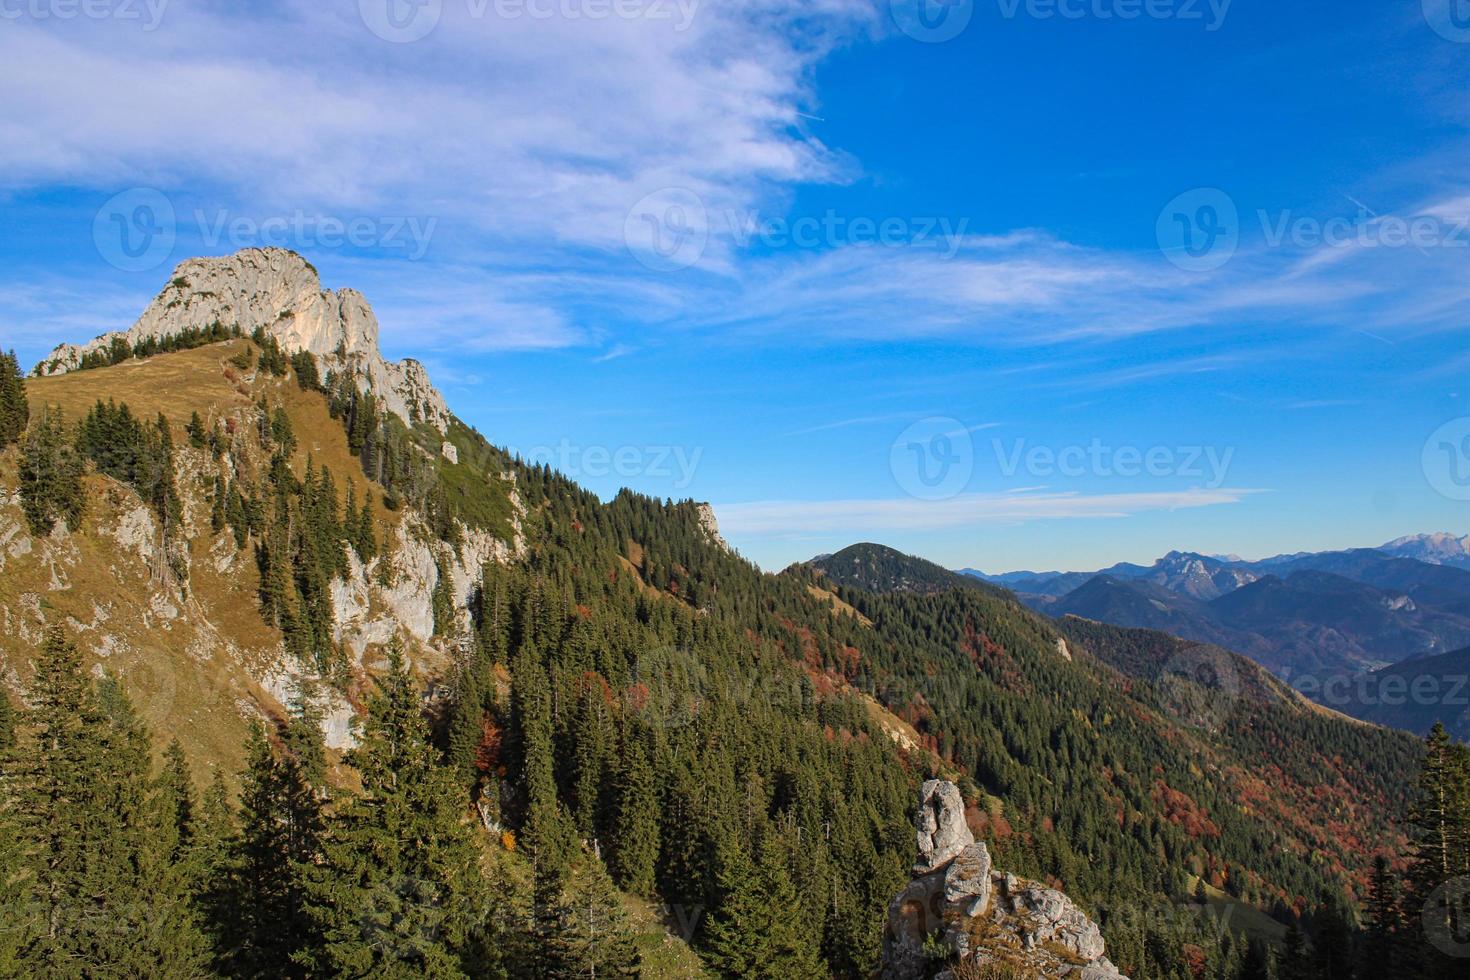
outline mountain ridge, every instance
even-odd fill
[[[423,365],[414,358],[392,363],[383,358],[379,345],[380,326],[366,298],[354,289],[323,290],[317,269],[297,252],[279,248],[249,248],[221,257],[189,258],[178,265],[164,287],[129,329],[104,334],[82,345],[61,344],[34,368],[36,377],[51,377],[82,369],[89,357],[108,356],[117,344],[131,350],[144,343],[209,329],[213,324],[226,324],[247,335],[259,331],[276,339],[286,353],[310,352],[327,368],[351,373],[409,426],[422,421],[445,433],[451,417],[443,396],[433,386]]]

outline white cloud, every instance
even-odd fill
[[[1238,503],[1261,490],[1224,488],[1105,494],[1019,492],[996,494],[963,494],[944,501],[926,501],[910,498],[860,500],[770,501],[715,505],[722,531],[732,535],[750,537],[782,537],[794,534],[831,533],[867,534],[879,531],[933,531],[973,527],[985,524],[1011,524],[1039,520],[1121,518],[1148,512],[1198,508]]]

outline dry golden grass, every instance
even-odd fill
[[[76,421],[86,414],[99,397],[127,403],[138,417],[151,418],[160,412],[181,426],[196,409],[205,419],[230,413],[251,403],[250,394],[241,394],[225,375],[224,368],[243,374],[228,364],[229,357],[250,346],[247,340],[240,339],[142,360],[130,360],[111,367],[75,372],[51,378],[27,379],[26,386],[33,413],[44,406],[59,406],[69,420]]]
[[[833,607],[834,613],[846,614],[858,620],[863,625],[870,628],[873,624],[871,620],[866,617],[855,608],[841,599],[836,594],[814,585],[808,585],[808,590],[811,595],[821,601],[827,602]]]
[[[232,364],[231,358],[254,347],[246,339],[236,340],[52,378],[27,379],[31,407],[58,406],[74,424],[100,399],[126,403],[137,417],[148,419],[162,413],[171,422],[183,467],[177,486],[193,525],[188,544],[191,567],[187,593],[158,586],[138,552],[122,546],[114,535],[120,523],[143,508],[130,489],[104,477],[88,477],[88,511],[82,527],[45,545],[35,540],[27,553],[7,554],[7,532],[12,544],[25,534],[21,512],[13,498],[0,511],[0,673],[25,686],[42,624],[64,624],[97,669],[117,673],[162,745],[178,734],[203,777],[215,765],[232,775],[242,765],[246,722],[242,707],[278,715],[281,706],[254,680],[280,656],[280,634],[261,619],[257,603],[258,575],[251,548],[236,553],[231,533],[212,534],[208,516],[215,471],[207,453],[189,449],[183,426],[196,410],[207,423],[231,416],[244,420],[259,397],[287,409],[299,442],[292,466],[300,475],[308,458],[332,470],[342,497],[353,483],[359,502],[371,487],[322,393],[302,391],[292,377],[257,376]],[[0,454],[0,490],[17,487],[17,449]],[[372,493],[381,540],[401,516],[382,508],[381,494]]]

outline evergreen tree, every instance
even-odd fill
[[[356,530],[354,544],[361,560],[365,563],[372,561],[379,551],[374,521],[371,509],[371,494],[365,494],[361,509],[356,518]]]
[[[188,881],[172,860],[174,814],[167,812],[152,782],[149,763],[149,737],[120,688],[109,680],[96,689],[83,671],[80,655],[58,628],[49,629],[37,666],[30,722],[32,733],[26,764],[18,769],[14,806],[29,873],[29,902],[37,913],[20,958],[38,975],[74,976],[85,963],[87,976],[204,976],[207,951],[186,892]]]
[[[323,792],[326,788],[326,754],[321,729],[323,714],[317,702],[315,683],[303,676],[297,680],[283,741],[287,752],[299,770],[303,781],[313,792]]]
[[[73,531],[78,528],[85,508],[85,496],[81,479],[85,467],[68,439],[61,410],[44,410],[23,439],[19,473],[23,511],[32,532],[39,535],[49,534],[59,521]]]
[[[186,432],[192,447],[198,449],[206,448],[208,444],[207,433],[204,427],[203,422],[198,412],[194,410],[186,427]]]
[[[169,858],[176,864],[183,864],[194,845],[196,830],[195,824],[197,804],[192,780],[182,747],[176,737],[166,749],[164,755],[164,767],[158,784],[166,818],[166,826],[171,829],[172,845]]]
[[[560,863],[571,848],[570,832],[560,810],[554,775],[555,767],[551,717],[551,694],[546,672],[533,645],[525,644],[511,666],[511,702],[513,731],[520,770],[523,774],[525,803],[522,825],[524,839],[539,861],[545,860]]]
[[[227,919],[216,924],[215,931],[224,937],[222,957],[226,971],[235,976],[259,978],[296,976],[302,973],[293,960],[308,946],[310,935],[303,907],[300,878],[306,862],[297,861],[301,847],[292,817],[292,804],[305,790],[299,781],[299,772],[278,759],[260,722],[251,723],[246,769],[241,776],[240,831],[230,857],[231,893],[217,908]]]
[[[527,974],[547,980],[595,980],[599,978],[640,977],[641,962],[621,899],[601,863],[593,856],[585,855],[574,868],[547,866],[538,870],[533,931],[535,948],[527,959]]]
[[[439,637],[451,637],[454,631],[456,615],[456,605],[452,579],[446,562],[441,559],[436,562],[436,578],[431,597],[431,603],[434,626],[434,636]]]
[[[1436,724],[1425,740],[1425,752],[1417,784],[1417,797],[1410,811],[1413,853],[1408,875],[1412,896],[1410,923],[1408,947],[1412,953],[1413,969],[1426,978],[1459,976],[1460,963],[1445,950],[1458,946],[1470,920],[1470,896],[1457,883],[1470,872],[1470,748],[1454,743],[1441,724]]]
[[[446,758],[447,764],[458,773],[464,785],[473,791],[481,775],[479,752],[484,737],[486,700],[484,672],[479,657],[473,653],[459,664],[455,687],[456,695],[449,725]]]
[[[25,380],[14,351],[0,354],[0,450],[18,441],[27,428],[30,412],[25,390]]]
[[[16,740],[16,713],[8,692],[0,686],[0,762],[4,759],[7,753],[14,747]]]
[[[1387,858],[1380,855],[1375,859],[1374,870],[1366,905],[1367,927],[1362,945],[1358,972],[1360,977],[1368,977],[1380,972],[1386,976],[1402,975],[1406,966],[1403,955],[1403,944],[1405,924],[1401,892],[1397,878],[1393,875]]]
[[[1298,922],[1294,919],[1289,925],[1283,943],[1277,974],[1280,980],[1313,980],[1311,962],[1304,935]]]
[[[743,978],[817,980],[825,975],[807,921],[799,914],[800,898],[786,870],[775,842],[769,839],[761,845],[758,860],[752,861],[736,841],[723,842],[720,848],[719,889],[723,898],[708,928],[707,947],[709,959],[723,974]]]
[[[456,977],[493,971],[497,952],[486,940],[488,903],[477,847],[466,818],[469,803],[451,772],[435,763],[416,689],[400,651],[394,646],[381,690],[370,702],[362,743],[350,756],[362,778],[362,792],[344,801],[328,828],[322,862],[310,878],[308,915],[321,934],[321,943],[298,958],[316,974],[387,977]]]
[[[1353,942],[1353,931],[1345,910],[1333,900],[1323,905],[1318,914],[1311,959],[1313,975],[1318,978],[1339,978],[1351,980],[1355,961]]]
[[[654,890],[655,864],[659,851],[659,811],[654,773],[641,739],[633,735],[628,738],[619,786],[615,823],[615,846],[612,852],[612,865],[619,885],[626,891],[645,897],[651,897]]]

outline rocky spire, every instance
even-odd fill
[[[384,361],[379,348],[379,325],[366,299],[353,289],[323,290],[316,269],[298,253],[280,248],[249,248],[228,256],[189,259],[178,265],[168,283],[129,330],[104,335],[82,346],[63,344],[36,368],[41,375],[61,374],[78,368],[85,353],[107,349],[118,336],[131,346],[143,340],[170,337],[191,329],[206,329],[217,322],[249,336],[258,328],[275,337],[286,352],[308,351],[317,356],[323,369],[352,372],[365,389],[370,389],[384,407],[410,422],[423,421],[444,432],[450,416],[441,395],[432,385],[421,363],[410,359],[395,363]]]
[[[923,784],[916,819],[918,856],[910,884],[891,902],[883,949],[882,980],[922,980],[933,966],[925,950],[926,939],[937,938],[949,948],[956,962],[1007,964],[1028,976],[1077,980],[1126,980],[1105,956],[1101,931],[1063,893],[994,869],[985,843],[976,841],[966,822],[963,799],[956,784],[932,779]],[[938,980],[952,980],[953,974],[946,970]]]

